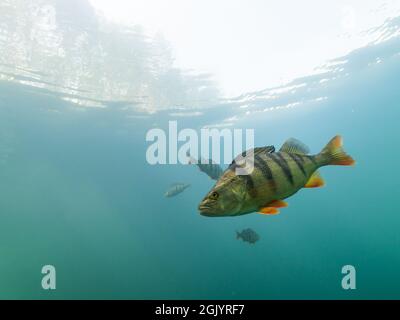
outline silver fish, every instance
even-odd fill
[[[196,159],[192,157],[188,154],[188,163],[197,165],[201,171],[208,175],[212,180],[218,180],[222,175],[224,171],[221,167],[221,166],[214,162],[210,159],[207,160],[203,159],[196,160]]]
[[[163,196],[167,197],[173,197],[181,193],[190,186],[190,184],[180,183],[175,183],[171,185],[170,186]]]

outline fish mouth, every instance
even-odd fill
[[[200,204],[198,208],[198,211],[199,209],[201,215],[209,217],[213,217],[216,215],[214,214],[213,213],[213,209],[209,206]]]

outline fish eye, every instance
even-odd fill
[[[213,200],[217,200],[219,196],[219,193],[214,191],[214,192],[211,193],[210,198]]]

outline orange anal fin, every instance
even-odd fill
[[[269,207],[280,208],[288,207],[288,203],[282,200],[275,200],[268,204]]]
[[[322,178],[317,171],[310,177],[310,178],[304,187],[305,188],[314,188],[323,187],[325,184],[324,180]]]
[[[279,210],[277,208],[273,207],[263,207],[262,209],[261,207],[258,213],[268,215],[274,215],[279,213]]]

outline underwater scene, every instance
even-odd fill
[[[148,36],[140,26],[125,26],[110,20],[96,10],[92,2],[84,0],[0,0],[0,299],[400,299],[400,205],[397,198],[400,194],[397,145],[400,135],[400,14],[387,17],[381,24],[365,31],[368,42],[342,55],[324,62],[311,73],[274,86],[235,95],[223,95],[212,75],[175,67],[172,47],[162,35]],[[195,161],[200,158],[212,159],[212,155],[179,149],[185,142],[176,136],[186,128],[199,135],[206,128],[244,133],[250,129],[254,132],[255,176],[235,176],[231,163],[236,154],[229,160],[204,164]],[[165,133],[164,149],[153,153],[166,164],[148,161],[155,141],[148,133]],[[56,287],[45,291],[43,266],[52,266],[56,275]],[[354,272],[349,289],[343,283],[346,269]],[[178,157],[187,154],[189,162],[181,164]],[[212,208],[218,200],[226,210]],[[178,149],[171,154],[170,146],[175,143]],[[246,205],[239,200],[246,196]],[[221,151],[226,140],[221,139]]]

